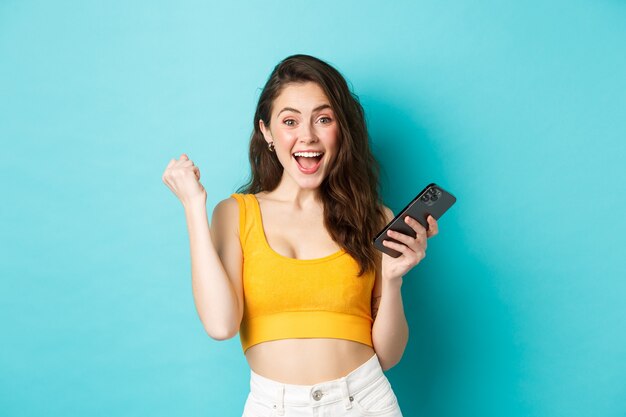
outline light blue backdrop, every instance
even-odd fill
[[[625,276],[626,2],[615,0],[496,1],[194,2],[47,2],[3,0],[0,5],[1,264],[0,416],[239,416],[248,390],[249,372],[237,338],[218,343],[205,334],[193,305],[187,232],[182,206],[160,179],[167,162],[185,151],[200,168],[208,195],[207,212],[244,182],[248,171],[247,149],[256,99],[274,64],[291,53],[308,53],[329,61],[347,77],[366,109],[374,150],[384,169],[383,187],[385,202],[396,212],[425,184],[435,181],[456,194],[459,203],[440,220],[440,235],[429,242],[427,258],[406,277],[403,293],[411,338],[402,362],[387,373],[407,417],[626,416],[626,289]]]

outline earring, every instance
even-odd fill
[[[268,142],[268,149],[271,151],[269,152],[274,152],[274,148],[275,150],[273,143],[274,142],[270,142],[269,144]]]

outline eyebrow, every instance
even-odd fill
[[[327,108],[332,110],[332,107],[328,104],[323,104],[313,109],[313,112],[316,112],[320,110],[325,109]],[[288,107],[284,107],[277,115],[277,116],[284,111],[292,111],[297,113],[301,113],[300,111],[294,108]]]

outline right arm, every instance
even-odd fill
[[[190,241],[192,286],[195,305],[201,321],[207,333],[214,339],[221,340],[232,338],[237,334],[243,315],[242,263],[243,257],[239,237],[239,209],[237,201],[232,197],[220,202],[213,210],[212,227],[209,227],[206,209],[206,191],[200,182],[200,171],[186,155],[182,154],[180,159],[172,159],[167,166],[162,177],[163,181],[179,199],[184,207]]]
[[[195,306],[201,321],[208,335],[217,340],[231,339],[238,333],[243,314],[242,263],[243,256],[239,239],[239,210],[237,201],[232,197],[218,203],[213,211],[211,227],[209,227],[205,203],[198,200],[184,205],[190,242],[192,285]]]

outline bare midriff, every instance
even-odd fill
[[[248,363],[252,371],[262,376],[282,383],[300,385],[311,385],[325,381],[337,379],[348,374],[371,358],[375,352],[372,347],[359,342],[342,339],[320,338],[292,338],[262,342],[250,347],[245,354]]]

